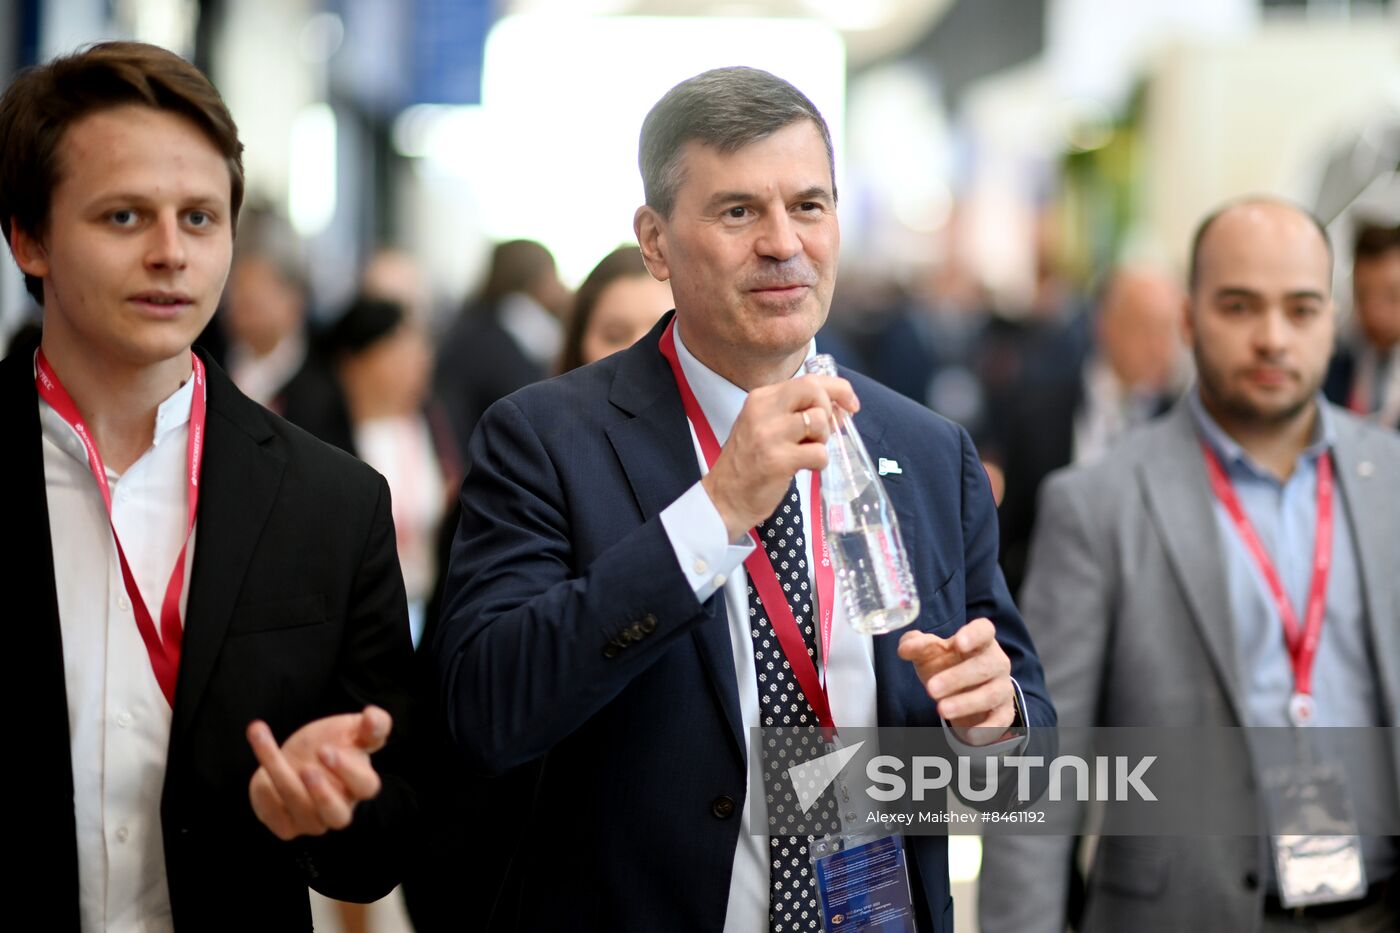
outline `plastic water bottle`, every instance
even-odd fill
[[[845,606],[849,623],[859,632],[878,635],[909,625],[918,615],[919,601],[896,517],[881,480],[848,413],[837,408],[834,430],[827,442],[828,464],[821,474],[822,505],[826,536],[831,548],[837,586]],[[804,369],[811,374],[837,376],[834,358],[823,354],[808,360]]]

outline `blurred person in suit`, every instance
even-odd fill
[[[495,851],[483,852],[478,840],[486,836],[507,837],[517,828],[516,813],[529,808],[539,769],[532,763],[499,777],[484,777],[472,771],[457,748],[447,741],[438,749],[433,767],[437,817],[424,844],[425,857],[417,860],[403,886],[409,913],[418,933],[462,930],[462,904],[495,899],[510,861]],[[560,357],[560,372],[567,372],[625,349],[645,334],[672,305],[670,287],[652,277],[637,246],[621,247],[610,253],[595,266],[578,289]],[[427,612],[427,625],[422,644],[429,645],[436,636],[440,613],[440,598],[453,538],[460,518],[460,505],[454,500],[436,538],[440,573]],[[425,677],[434,677],[425,662]]]
[[[1032,373],[1022,378],[1010,395],[997,428],[1005,492],[998,511],[1002,540],[1001,563],[1013,593],[1018,591],[1024,575],[1041,483],[1050,472],[1072,463],[1087,463],[1098,459],[1124,432],[1165,412],[1180,393],[1183,370],[1178,328],[1184,295],[1177,282],[1151,269],[1127,267],[1112,271],[1102,291],[1094,324],[1095,344],[1082,367]]]
[[[6,526],[14,540],[2,573],[14,619],[8,650],[23,660],[5,680],[14,749],[23,751],[28,790],[9,820],[26,853],[8,872],[17,889],[44,897],[46,931],[309,930],[308,887],[345,899],[372,900],[391,890],[398,878],[416,805],[400,740],[410,689],[411,650],[386,484],[374,471],[304,434],[241,393],[207,354],[190,348],[214,312],[228,275],[243,188],[242,143],[219,93],[197,69],[169,51],[140,43],[103,43],[22,72],[0,97],[0,225],[31,294],[44,306],[41,342],[16,348],[0,365],[0,427],[10,446],[0,481],[14,495]]]
[[[1324,390],[1331,400],[1386,427],[1400,430],[1400,226],[1366,223],[1361,226],[1355,241],[1353,275],[1354,332],[1339,346],[1329,371]]]
[[[1062,725],[1074,727],[1288,727],[1304,720],[1316,726],[1393,727],[1400,723],[1400,522],[1400,439],[1327,402],[1319,393],[1335,334],[1331,249],[1324,228],[1304,211],[1276,200],[1250,199],[1226,205],[1202,221],[1193,243],[1189,298],[1182,318],[1198,371],[1195,385],[1169,415],[1129,435],[1096,462],[1059,471],[1045,482],[1021,605],[1040,650]],[[1293,909],[1282,907],[1269,837],[1146,837],[1104,834],[1094,854],[1080,931],[1379,931],[1400,928],[1395,838],[1361,837],[1365,876],[1372,884],[1360,899]],[[986,933],[1065,930],[1074,838],[1005,836],[985,840],[979,917]],[[1357,806],[1375,812],[1397,797],[1394,753],[1375,770],[1353,769],[1347,774]],[[1296,654],[1284,620],[1318,618],[1320,641],[1311,663]],[[1319,561],[1330,568],[1321,588],[1313,581]],[[1266,585],[1267,566],[1280,582],[1281,593]]]
[[[439,345],[433,382],[435,395],[445,409],[464,465],[468,442],[479,418],[492,403],[516,390],[550,375],[557,361],[563,338],[562,320],[572,298],[558,276],[553,255],[542,245],[528,239],[499,243],[492,252],[487,278],[479,297],[463,310]]]
[[[997,567],[994,505],[967,433],[912,401],[848,370],[843,378],[800,375],[830,308],[839,242],[831,138],[819,111],[795,87],[765,71],[728,67],[687,79],[664,95],[643,122],[639,152],[646,198],[633,223],[649,271],[671,285],[675,307],[631,348],[504,398],[487,412],[475,433],[434,655],[454,738],[471,765],[487,774],[527,768],[529,802],[502,846],[511,858],[489,928],[518,931],[592,930],[815,931],[820,928],[802,837],[765,836],[750,824],[747,729],[765,723],[928,726],[968,742],[972,726],[984,726],[991,740],[978,754],[999,754],[1022,743],[1009,728],[1054,724],[1035,655]],[[816,616],[804,570],[815,565],[803,533],[815,513],[811,472],[822,468],[830,414],[835,405],[850,411],[873,456],[904,464],[906,475],[886,478],[921,597],[921,613],[906,632],[873,636],[857,633],[834,602],[829,651],[819,660],[830,686],[798,691],[816,680]],[[907,840],[914,914],[928,933],[952,933],[946,838],[921,836]],[[754,527],[793,534],[790,597],[770,606],[751,594],[747,560]],[[780,621],[805,649],[781,654],[772,635]],[[702,423],[717,433],[713,458],[696,450]]]
[[[632,345],[649,331],[661,315],[672,307],[670,286],[653,278],[646,265],[640,249],[635,246],[623,246],[615,250],[598,263],[579,287],[567,328],[558,368],[561,373],[595,362]]]
[[[214,321],[224,344],[222,360],[238,389],[253,400],[277,410],[277,399],[306,361],[308,350],[308,314],[310,293],[303,263],[303,251],[300,239],[287,221],[266,207],[252,207],[240,216],[240,230],[222,306]]]
[[[405,250],[388,246],[381,246],[372,253],[365,263],[360,280],[360,292],[366,297],[394,301],[402,307],[407,317],[431,331],[434,323],[435,307],[433,292],[422,266],[416,257]]]

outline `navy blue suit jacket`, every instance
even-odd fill
[[[698,463],[673,376],[657,345],[668,314],[645,339],[609,359],[515,393],[490,408],[476,430],[435,650],[454,738],[477,766],[533,785],[525,812],[510,814],[513,858],[493,915],[492,929],[721,931],[746,787],[745,746],[723,593],[699,603],[680,569],[658,514],[700,478]],[[979,615],[992,618],[1026,698],[1028,720],[1037,727],[1054,721],[1039,662],[997,566],[997,522],[988,483],[966,431],[857,373],[845,373],[863,403],[855,421],[873,457],[897,459],[904,473],[885,478],[911,558],[922,607],[917,627],[945,636]],[[896,658],[898,633],[874,638],[880,726],[937,726],[939,719],[911,664]],[[953,923],[944,837],[909,840],[924,930],[951,933]]]

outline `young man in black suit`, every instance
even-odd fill
[[[0,431],[7,442],[0,483],[10,498],[5,526],[10,556],[0,574],[7,597],[9,745],[30,782],[18,821],[18,890],[48,893],[46,930],[310,929],[307,884],[335,898],[371,900],[391,890],[412,798],[387,739],[406,702],[411,651],[386,484],[371,469],[301,433],[249,400],[191,344],[212,316],[227,276],[243,182],[237,129],[217,92],[199,71],[166,50],[134,43],[105,43],[22,73],[0,99],[0,225],[44,317],[41,344],[18,347],[0,366]]]

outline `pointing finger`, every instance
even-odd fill
[[[367,752],[371,753],[382,749],[392,729],[392,718],[388,712],[375,705],[369,705],[363,710],[355,740],[357,746]]]

